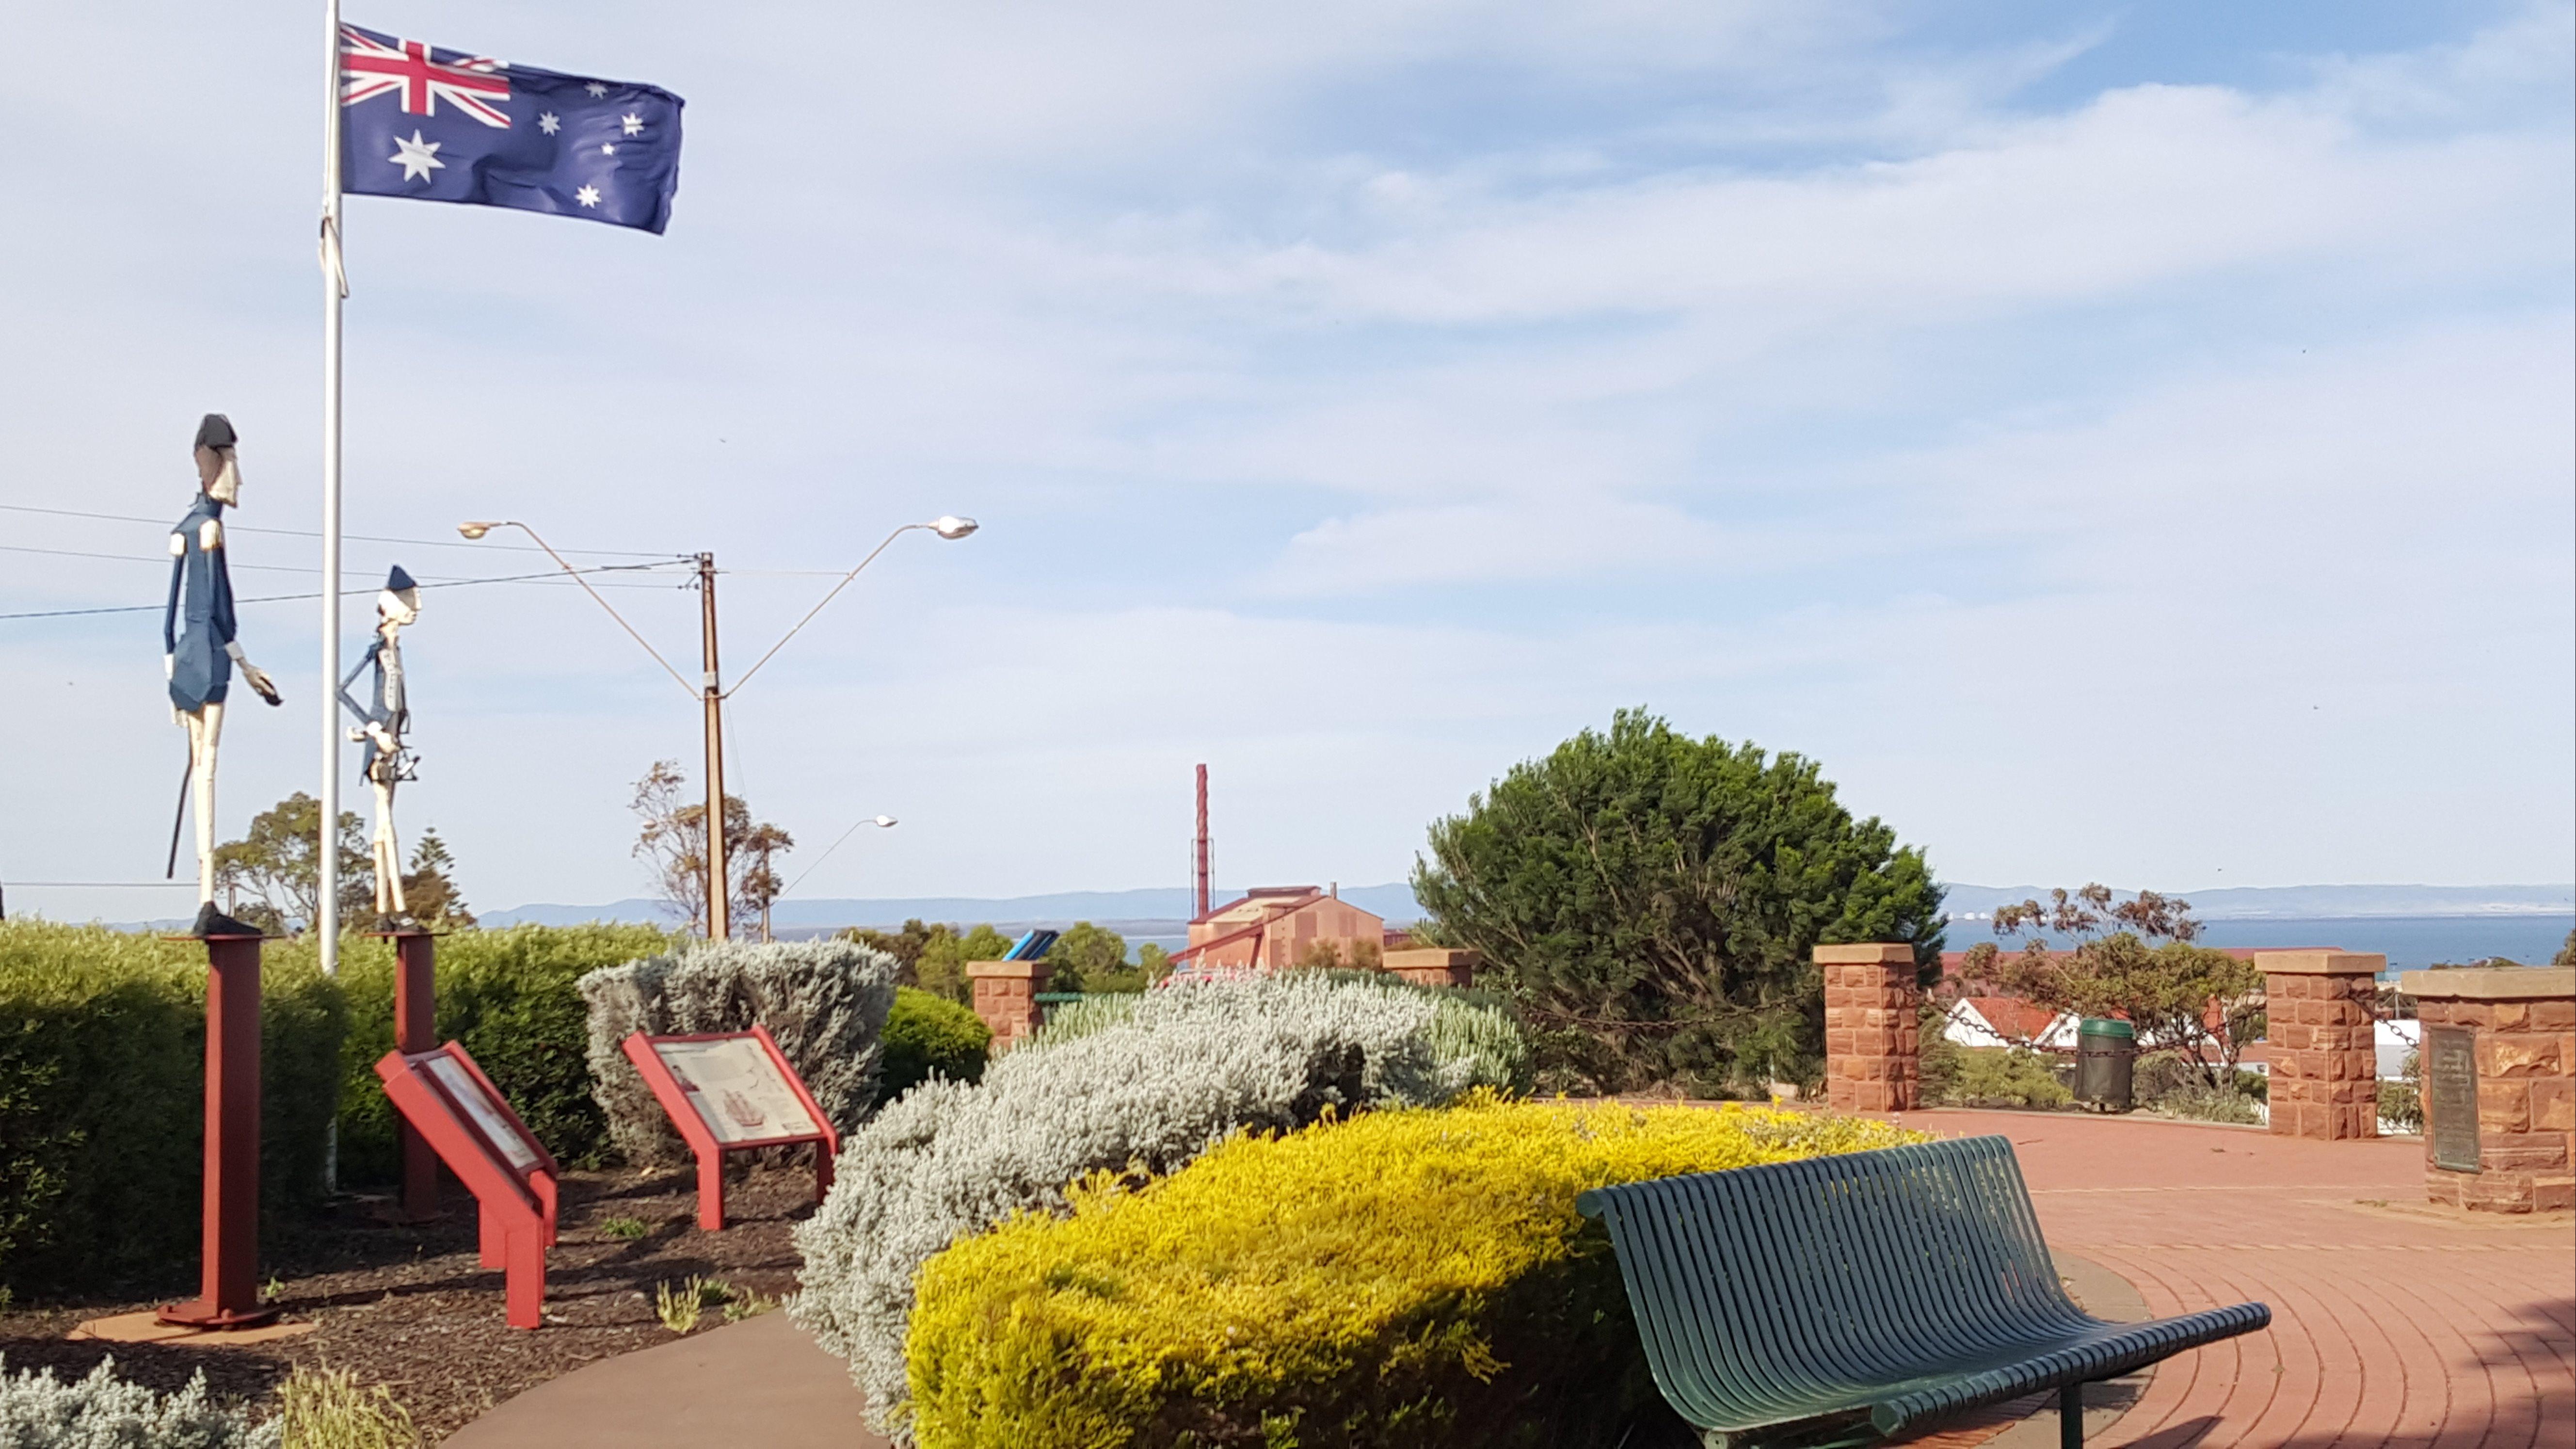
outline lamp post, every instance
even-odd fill
[[[707,939],[726,940],[732,934],[722,767],[722,706],[896,539],[909,531],[929,531],[946,540],[964,539],[981,526],[972,518],[944,515],[932,521],[899,526],[836,583],[830,591],[728,689],[722,685],[718,657],[718,634],[714,586],[716,567],[711,551],[694,555],[702,597],[702,670],[700,682],[695,688],[530,526],[514,520],[467,521],[457,531],[468,540],[480,540],[497,528],[517,528],[531,538],[647,651],[679,684],[702,703],[706,769],[706,861]],[[891,817],[876,818],[881,827],[895,824]]]
[[[872,825],[881,829],[893,828],[899,822],[889,815],[879,814],[872,817],[862,818],[846,830],[792,882],[764,900],[762,907],[762,928],[764,941],[769,939],[769,909],[778,900],[790,893],[812,875],[838,848],[863,827]]]

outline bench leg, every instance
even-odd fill
[[[2061,1449],[2081,1449],[2084,1442],[2083,1399],[2083,1383],[2066,1384],[2060,1391],[2059,1406],[2061,1425]]]

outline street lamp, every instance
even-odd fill
[[[721,686],[715,599],[715,562],[712,552],[695,555],[702,602],[702,677],[695,689],[568,563],[529,526],[514,520],[473,520],[458,524],[459,534],[469,541],[482,539],[498,528],[517,528],[529,536],[604,609],[684,688],[701,699],[704,711],[704,742],[706,758],[707,934],[710,941],[730,938],[730,896],[726,857],[722,741],[722,705],[897,538],[912,530],[931,531],[944,540],[963,539],[981,527],[973,518],[944,515],[932,521],[899,526],[835,584],[827,594],[728,689]],[[893,817],[879,816],[872,821],[882,829],[896,824]]]
[[[846,830],[790,884],[778,893],[781,898],[792,892],[814,873],[837,849],[862,827],[872,825],[880,829],[891,828],[899,823],[894,817],[880,814],[872,817],[861,819]]]

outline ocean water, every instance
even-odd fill
[[[2262,948],[2327,947],[2386,955],[2391,972],[2502,957],[2526,964],[2548,964],[2576,925],[2576,915],[2495,915],[2473,916],[2308,918],[2205,921],[2202,943],[2218,947]],[[1952,921],[1945,936],[1948,949],[1959,951],[1994,937],[1985,921]]]

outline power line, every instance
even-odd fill
[[[0,885],[12,888],[176,888],[195,889],[194,880],[182,881],[57,881],[0,880]]]
[[[144,555],[124,555],[17,545],[0,545],[0,551],[5,551],[63,557],[151,563],[167,563],[167,557],[157,558]],[[319,572],[313,569],[294,566],[244,564],[229,565],[237,569],[308,574]]]
[[[0,510],[99,520],[146,524],[167,529],[168,520],[128,515],[0,503]],[[487,549],[502,548],[518,551],[540,551],[527,545],[487,544],[454,539],[430,539],[344,534],[343,538],[357,541],[425,546]],[[564,552],[616,557],[664,559],[682,556],[663,552],[625,550],[569,549]],[[321,537],[319,531],[276,528],[228,523],[226,527],[231,531],[301,537]]]
[[[167,565],[169,556],[111,554],[88,551],[68,550],[19,545],[0,545],[0,550],[55,556]],[[232,569],[295,573],[306,575],[318,574],[318,569],[306,566],[266,565],[232,562],[227,565]],[[486,581],[476,576],[442,576],[430,574],[421,576],[423,585]],[[668,566],[663,563],[593,566],[594,570],[650,568]],[[668,564],[678,564],[686,560],[672,559]],[[552,579],[554,575],[528,577]]]
[[[165,605],[137,605],[23,612],[0,614],[0,621],[161,611]],[[553,580],[561,577],[560,571],[521,575],[454,579],[436,583],[422,582],[422,588],[458,587],[482,584]],[[319,590],[313,592],[236,599],[236,604],[313,600],[322,597]],[[583,573],[628,571],[664,567],[668,564],[604,565],[577,571]],[[373,596],[377,588],[343,589],[343,597]]]

